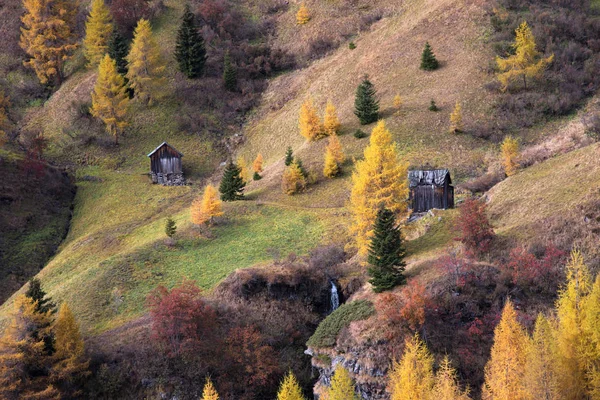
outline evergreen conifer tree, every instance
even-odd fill
[[[368,262],[371,266],[369,269],[369,274],[371,278],[369,282],[373,285],[373,290],[377,293],[391,289],[397,285],[405,282],[405,278],[403,274],[405,263],[403,259],[405,254],[400,228],[396,225],[396,220],[393,212],[385,208],[381,208],[378,212],[374,227],[374,231],[369,248]]]
[[[221,194],[221,201],[232,201],[244,199],[243,191],[246,184],[240,174],[241,172],[240,168],[234,163],[231,160],[226,166],[223,177],[220,184],[219,190]]]
[[[229,52],[226,52],[224,59],[224,66],[223,79],[225,88],[230,91],[237,91],[237,71],[236,66],[232,64],[231,59]]]
[[[32,278],[29,282],[29,286],[27,292],[26,290],[25,296],[31,299],[35,304],[35,311],[39,313],[48,313],[46,312],[55,313],[56,311],[56,306],[49,297],[46,297],[46,293],[41,287],[41,281],[37,278]]]
[[[191,11],[189,4],[186,4],[183,15],[181,27],[178,32],[175,53],[175,57],[178,63],[180,71],[184,73],[189,78],[197,78],[202,76],[206,60],[206,51],[203,38],[199,31],[195,20],[195,16]]]
[[[170,217],[168,217],[165,222],[165,234],[170,238],[172,238],[175,234],[177,229],[175,221]]]
[[[285,194],[291,195],[303,191],[306,187],[306,179],[301,166],[299,163],[300,160],[295,160],[290,166],[285,169],[282,178],[282,189]]]
[[[292,148],[289,146],[288,145],[285,156],[285,165],[289,167],[294,160]]]
[[[375,96],[376,96],[376,91],[373,85],[369,80],[367,75],[365,75],[361,83],[356,90],[355,105],[355,114],[358,118],[361,125],[369,124],[378,120],[379,116],[379,103]]]
[[[429,111],[435,112],[439,111],[439,109],[436,104],[434,100],[432,99],[431,99],[429,108]]]
[[[424,70],[429,71],[435,70],[439,67],[439,63],[436,58],[429,43],[426,42],[422,55],[421,60],[421,64],[420,68]]]
[[[99,64],[108,50],[108,43],[113,29],[112,20],[109,8],[105,5],[104,0],[93,0],[90,14],[86,22],[86,35],[84,39],[84,52],[90,66],[95,66]]]
[[[115,61],[117,68],[118,73],[124,76],[127,74],[127,60],[126,58],[129,52],[129,44],[125,37],[115,28],[113,31],[108,43],[108,53],[111,59]]]

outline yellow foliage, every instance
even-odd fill
[[[332,102],[328,101],[326,106],[323,125],[323,128],[326,135],[334,135],[338,133],[341,126],[340,122],[337,115],[336,109]]]
[[[105,125],[108,132],[115,137],[115,143],[118,144],[118,138],[124,127],[128,125],[126,118],[129,105],[129,98],[125,90],[125,84],[124,79],[118,72],[115,61],[106,54],[100,63],[99,67],[98,76],[92,95],[92,106],[90,111],[93,116],[99,118]]]
[[[325,157],[323,173],[325,177],[330,178],[337,176],[340,172],[340,168],[333,155],[329,148],[326,149]]]
[[[356,400],[357,398],[354,389],[354,384],[350,375],[348,371],[342,366],[338,365],[335,370],[334,374],[331,379],[331,385],[327,392],[326,396],[327,400]]]
[[[236,164],[240,170],[240,176],[245,183],[249,182],[250,177],[248,168],[247,163],[244,157],[240,156],[237,160]]]
[[[306,3],[302,3],[296,15],[296,19],[297,23],[298,24],[302,25],[307,23],[311,18],[309,11],[305,4]]]
[[[6,125],[8,119],[7,110],[10,106],[10,98],[4,94],[4,92],[0,90],[0,148],[5,144],[7,140],[6,133],[3,129]]]
[[[307,182],[299,166],[296,161],[293,161],[291,165],[284,170],[282,178],[282,189],[285,194],[291,195],[303,191],[306,187]]]
[[[357,248],[361,254],[366,255],[373,231],[373,225],[376,218],[377,210],[383,206],[394,212],[400,221],[408,215],[407,201],[409,192],[407,177],[408,171],[408,162],[399,162],[397,149],[390,132],[386,129],[384,121],[379,121],[373,130],[370,138],[370,142],[364,152],[364,159],[356,163],[355,171],[352,176],[352,184],[350,206],[353,216],[353,224],[350,231],[356,236]]]
[[[523,22],[516,30],[516,38],[513,47],[515,50],[515,54],[505,59],[498,57],[496,59],[497,65],[501,72],[497,75],[498,79],[502,85],[503,91],[507,90],[511,82],[517,79],[522,79],[524,88],[527,88],[527,79],[538,77],[543,74],[545,68],[554,60],[554,54],[546,58],[541,58],[541,53],[536,50],[535,39],[527,22]]]
[[[309,98],[301,106],[299,118],[299,126],[301,135],[305,137],[309,141],[317,140],[325,136],[324,129],[311,98]]]
[[[412,338],[406,340],[404,353],[400,361],[394,361],[389,375],[388,390],[391,394],[391,400],[427,400],[434,386],[433,363],[433,358],[424,343],[416,333]]]
[[[345,162],[345,156],[342,149],[341,143],[337,135],[330,136],[327,148],[331,153],[334,159],[337,163],[341,165]]]
[[[558,391],[558,377],[556,368],[557,364],[556,355],[556,344],[553,335],[552,327],[549,322],[543,315],[539,314],[536,320],[533,337],[527,342],[524,382],[526,390],[526,399],[531,400],[543,399],[552,400],[559,400],[561,397]]]
[[[42,84],[53,83],[60,85],[63,79],[63,70],[64,64],[72,55],[77,46],[77,38],[74,32],[76,15],[79,5],[77,0],[22,0],[25,13],[21,18],[23,24],[21,28],[20,45],[30,58],[23,64],[32,68]]]
[[[588,393],[589,398],[594,399],[600,398],[600,275],[598,275],[590,292],[584,300],[584,312],[582,324],[583,338],[584,345],[582,351],[583,363],[586,368],[586,374]]]
[[[468,390],[464,391],[460,389],[455,369],[451,365],[447,355],[443,360],[435,376],[435,382],[432,390],[429,396],[428,400],[469,400]]]
[[[100,63],[104,56],[108,51],[108,43],[113,30],[112,20],[109,8],[105,5],[104,0],[92,0],[90,16],[89,14],[86,24],[85,38],[83,42],[84,46],[84,53],[88,61],[88,66],[94,66]]]
[[[326,149],[324,167],[323,173],[325,177],[333,178],[338,175],[341,171],[341,166],[345,160],[345,156],[342,149],[341,144],[337,135],[333,133],[329,138],[329,142]]]
[[[205,188],[203,196],[193,201],[191,208],[191,222],[197,225],[206,224],[212,224],[214,217],[223,216],[222,203],[214,186],[209,183]]]
[[[207,376],[207,379],[203,389],[203,392],[201,400],[219,400],[219,396],[211,380]]]
[[[462,108],[459,102],[457,101],[455,105],[455,107],[450,117],[450,125],[449,132],[454,134],[455,133],[459,133],[463,131],[462,110]]]
[[[403,103],[401,96],[398,94],[396,94],[393,100],[393,106],[396,110],[397,114],[399,112],[401,107]]]
[[[160,51],[151,29],[150,22],[144,19],[140,19],[135,30],[130,52],[127,57],[128,67],[127,77],[129,80],[129,86],[134,89],[135,97],[150,104],[155,100],[160,98],[166,80],[164,76],[165,70],[165,65],[161,58]]]
[[[501,146],[501,151],[502,163],[504,167],[505,172],[507,176],[511,176],[516,173],[519,165],[518,161],[519,155],[519,145],[518,141],[510,136],[507,136],[504,140]]]
[[[491,350],[490,358],[485,367],[485,383],[483,389],[482,400],[518,400],[527,399],[523,376],[525,372],[525,353],[527,346],[527,336],[517,319],[516,311],[509,299],[505,305],[501,319],[494,332],[494,343]]]
[[[263,156],[259,153],[255,159],[253,163],[253,171],[257,173],[259,173],[263,172]]]
[[[53,356],[55,360],[52,370],[52,380],[57,382],[62,381],[70,381],[77,376],[84,376],[89,374],[88,368],[89,362],[85,360],[84,347],[84,342],[81,336],[79,328],[74,316],[65,302],[59,309],[58,315],[54,324],[55,348],[55,352]]]
[[[277,396],[277,400],[305,400],[301,388],[291,370],[285,377],[283,381],[280,386]]]

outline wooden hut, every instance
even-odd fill
[[[451,179],[450,173],[448,169],[430,169],[428,170],[413,170],[409,171],[409,187],[410,191],[409,200],[413,212],[425,212],[431,209],[446,209],[454,207],[454,190]]]
[[[150,173],[153,183],[172,186],[185,184],[182,167],[182,160],[183,154],[178,151],[166,142],[164,142],[150,153],[147,155],[150,159]]]

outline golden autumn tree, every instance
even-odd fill
[[[324,129],[312,99],[308,98],[301,106],[299,117],[299,127],[301,135],[305,137],[309,141],[315,141],[325,136]]]
[[[348,371],[340,365],[338,365],[331,379],[331,384],[326,393],[326,400],[357,400],[358,398],[354,389],[354,383]]]
[[[289,166],[285,168],[282,177],[282,189],[285,194],[292,195],[300,192],[305,189],[307,184],[306,179],[299,164],[295,159]]]
[[[403,103],[403,101],[400,95],[398,94],[397,93],[394,97],[393,102],[393,108],[396,109],[396,114],[398,114]]]
[[[582,346],[582,354],[583,364],[586,369],[587,390],[589,398],[594,399],[600,398],[600,275],[598,275],[589,293],[584,300],[583,307],[584,312],[582,324],[582,331],[583,335]]]
[[[310,13],[308,9],[305,4],[306,3],[302,3],[299,9],[296,14],[296,18],[297,24],[302,25],[307,23],[311,18]]]
[[[201,400],[219,400],[219,396],[210,378],[208,377],[207,376],[206,382],[203,389],[203,392]]]
[[[423,342],[416,333],[412,338],[406,340],[404,352],[400,361],[394,361],[392,367],[388,380],[388,390],[391,394],[390,400],[424,399],[428,399],[431,392],[434,386],[433,361],[433,357],[429,352],[424,342]]]
[[[53,355],[54,363],[51,372],[51,380],[60,388],[63,395],[72,396],[77,393],[74,383],[91,373],[88,371],[89,363],[85,356],[84,342],[80,332],[79,326],[73,314],[66,303],[62,303],[58,315],[54,323],[53,330],[55,342],[54,346],[55,350]]]
[[[552,328],[548,320],[540,313],[536,320],[533,335],[527,344],[524,374],[524,382],[527,400],[545,399],[548,400],[559,400],[561,397],[558,390],[557,359],[556,358],[556,343],[553,334]]]
[[[7,111],[10,106],[10,97],[6,96],[4,92],[0,90],[0,148],[6,143],[7,139],[7,135],[4,129],[6,128],[8,119],[8,111]]]
[[[126,76],[129,81],[129,85],[134,91],[135,97],[145,102],[150,105],[162,95],[165,82],[165,65],[161,57],[160,50],[152,32],[149,20],[144,19],[140,19],[135,29],[131,49],[127,57],[128,67],[128,71]]]
[[[212,184],[208,184],[205,189],[202,197],[193,201],[191,208],[191,219],[193,224],[200,225],[205,224],[210,225],[214,222],[214,218],[223,215],[222,204],[221,200],[220,200],[216,189]]]
[[[567,279],[566,284],[559,293],[556,306],[557,310],[558,325],[556,335],[556,343],[558,351],[558,364],[559,388],[562,398],[569,400],[583,398],[586,386],[586,370],[582,353],[582,326],[584,318],[584,305],[585,299],[592,287],[590,272],[584,262],[583,256],[580,251],[574,250],[566,267]]]
[[[243,156],[239,156],[236,163],[240,171],[240,177],[243,179],[244,183],[248,183],[250,177],[248,168],[248,164]]]
[[[325,157],[323,173],[325,177],[332,178],[338,175],[341,171],[341,166],[345,160],[345,156],[342,149],[341,144],[337,135],[333,133],[329,138],[329,142],[325,153]]]
[[[87,19],[85,27],[85,37],[83,42],[85,55],[89,66],[94,66],[98,65],[108,51],[108,44],[112,34],[113,30],[112,18],[109,9],[104,2],[104,0],[93,0],[91,6],[90,14]]]
[[[61,84],[64,78],[64,64],[71,57],[73,52],[77,47],[77,38],[74,31],[76,23],[76,16],[79,4],[77,0],[23,0],[24,14],[21,18],[22,23],[20,41],[20,45],[30,58],[24,64],[32,68],[42,84],[53,84],[57,86]]]
[[[340,131],[341,124],[338,118],[336,109],[332,102],[329,100],[326,105],[323,124],[323,130],[326,135],[335,135]]]
[[[302,390],[294,374],[290,371],[284,378],[280,386],[277,396],[277,400],[306,400],[302,394]]]
[[[533,79],[541,76],[546,68],[554,60],[554,55],[544,58],[541,55],[536,49],[535,39],[531,30],[526,21],[524,22],[516,29],[516,37],[513,46],[515,53],[507,58],[496,57],[496,62],[500,72],[496,75],[502,86],[502,90],[506,91],[512,81],[518,80],[522,80],[523,86],[527,90],[528,79]]]
[[[445,356],[435,376],[434,385],[427,400],[469,400],[470,398],[467,390],[462,390],[458,382],[456,371],[452,366],[447,356]]]
[[[128,124],[126,118],[129,106],[129,98],[126,92],[124,79],[117,69],[116,62],[106,54],[100,63],[98,71],[98,77],[92,95],[92,106],[90,110],[91,114],[102,121],[105,125],[107,132],[115,137],[115,144],[118,144],[119,137],[123,130]]]
[[[350,206],[354,221],[350,231],[355,235],[358,250],[363,255],[367,253],[368,247],[373,231],[373,225],[379,208],[384,207],[394,212],[399,220],[407,215],[408,207],[407,202],[409,190],[407,178],[408,170],[408,163],[399,161],[397,149],[390,132],[386,129],[384,121],[379,121],[371,133],[370,142],[364,152],[364,159],[356,163],[355,170],[352,176],[352,186],[350,200]]]
[[[510,136],[507,136],[503,141],[501,145],[501,154],[502,162],[506,176],[512,176],[517,172],[519,164],[518,162],[519,154],[519,144],[517,140]]]
[[[450,125],[449,132],[454,134],[462,132],[463,130],[462,108],[461,104],[457,101],[455,105],[454,109],[450,116]]]
[[[253,170],[255,173],[259,173],[259,174],[263,172],[263,158],[262,154],[259,153],[255,159],[253,163]]]
[[[501,319],[494,332],[494,343],[491,350],[490,358],[485,367],[485,381],[483,389],[482,400],[521,400],[527,399],[523,376],[525,372],[525,353],[527,346],[527,336],[517,319],[517,315],[511,301],[509,299],[504,306]]]

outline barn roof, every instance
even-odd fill
[[[181,153],[172,146],[170,145],[166,142],[166,141],[162,143],[146,156],[150,157],[162,147],[164,146],[168,146],[171,149],[177,153],[182,157],[183,157],[183,154]]]
[[[430,185],[443,186],[447,175],[451,184],[450,173],[448,169],[432,169],[430,170],[413,170],[409,171],[408,177],[409,181],[409,186],[412,188],[421,185]]]

